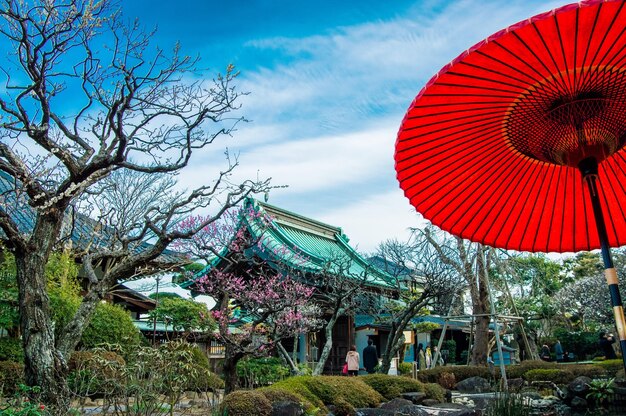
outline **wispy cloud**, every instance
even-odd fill
[[[240,154],[239,177],[272,176],[276,184],[290,185],[289,189],[271,195],[273,203],[345,228],[352,239],[363,249],[370,250],[381,240],[403,234],[405,229],[418,223],[408,203],[397,188],[393,166],[393,150],[397,129],[407,108],[417,93],[432,75],[466,49],[495,31],[542,11],[557,7],[561,3],[520,0],[505,2],[492,0],[445,2],[419,2],[405,14],[391,19],[366,21],[357,25],[339,27],[312,36],[259,38],[246,42],[247,49],[276,55],[274,59],[256,68],[241,68],[240,88],[252,92],[243,99],[245,115],[253,122],[239,126],[231,150]],[[192,166],[183,181],[190,184],[207,175],[209,167],[219,165],[219,157],[206,155]]]

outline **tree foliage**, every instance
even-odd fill
[[[134,325],[132,320],[127,311],[120,306],[107,303],[100,303],[96,308],[92,318],[89,324],[83,333],[81,340],[81,345],[88,349],[103,346],[109,344],[114,344],[122,346],[127,349],[131,349],[141,344],[141,335],[138,329]]]
[[[205,304],[182,298],[180,296],[159,298],[159,302],[156,308],[150,313],[150,317],[164,323],[175,331],[189,333],[194,331],[201,332],[211,331],[217,327],[212,317],[210,312]]]

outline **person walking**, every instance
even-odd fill
[[[417,365],[419,370],[425,370],[426,368],[426,358],[424,350],[423,345],[422,343],[419,343],[418,348],[416,353],[416,357]]]
[[[426,368],[431,368],[432,364],[432,355],[431,351],[430,346],[427,346],[426,349],[425,353],[426,359]]]
[[[563,349],[559,340],[556,340],[556,342],[554,346],[555,357],[557,362],[563,362],[564,360],[564,353]]]
[[[375,368],[378,364],[378,359],[379,359],[376,347],[373,343],[373,339],[368,339],[368,346],[364,348],[363,353],[363,363],[364,367],[368,374],[371,374],[375,372]]]
[[[349,352],[348,352],[345,360],[348,366],[348,376],[357,376],[358,374],[360,362],[360,355],[356,350],[356,346],[352,345]]]

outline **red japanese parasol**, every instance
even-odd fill
[[[626,1],[590,0],[565,6],[518,23],[493,35],[466,51],[436,74],[419,93],[404,118],[397,138],[395,156],[397,177],[405,194],[424,217],[449,233],[494,247],[535,252],[569,252],[602,248],[622,349],[626,351],[625,322],[609,247],[626,245],[626,52]]]

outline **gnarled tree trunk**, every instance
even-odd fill
[[[44,402],[62,409],[67,395],[67,386],[65,378],[67,368],[66,359],[56,348],[54,330],[50,315],[50,308],[45,270],[52,248],[52,242],[56,241],[61,222],[56,211],[49,215],[40,215],[27,246],[15,251],[16,270],[19,292],[18,298],[19,302],[20,326],[25,358],[25,380],[28,386],[37,386],[41,388]]]

